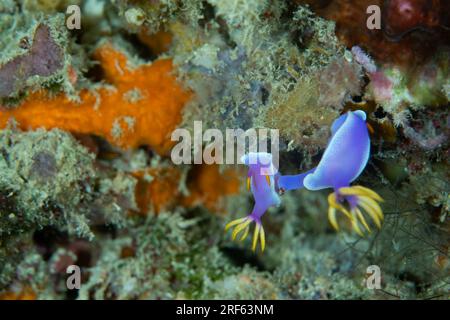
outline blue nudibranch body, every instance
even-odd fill
[[[247,189],[250,189],[254,197],[255,204],[251,214],[243,218],[235,220],[227,224],[225,230],[235,226],[232,235],[233,241],[242,230],[244,232],[241,238],[241,241],[245,240],[249,232],[250,224],[255,221],[255,229],[253,237],[253,251],[255,251],[259,239],[261,243],[261,250],[263,251],[265,247],[265,233],[261,223],[261,217],[269,207],[279,205],[281,201],[276,189],[276,185],[277,171],[272,162],[272,155],[268,153],[259,152],[261,153],[249,153],[242,157],[241,161],[249,167],[247,178]]]
[[[352,227],[359,235],[364,236],[359,224],[362,224],[369,233],[371,230],[363,214],[363,210],[368,214],[380,229],[383,218],[383,214],[378,202],[384,201],[379,195],[370,189],[360,186],[350,186],[350,183],[357,179],[364,169],[370,156],[370,138],[366,123],[366,114],[360,110],[347,112],[334,121],[331,127],[332,135],[325,151],[317,167],[301,174],[284,176],[278,173],[272,162],[272,155],[268,153],[249,153],[242,158],[242,162],[249,166],[247,181],[247,187],[251,190],[255,200],[254,208],[251,214],[246,217],[229,222],[224,230],[235,227],[232,234],[233,241],[243,230],[242,241],[246,238],[249,232],[249,227],[252,222],[256,223],[252,248],[254,252],[259,239],[261,243],[261,251],[265,249],[265,234],[261,222],[261,217],[269,207],[280,205],[280,196],[284,191],[305,188],[311,190],[319,190],[332,187],[335,191],[328,196],[329,205],[328,216],[331,225],[337,230],[339,229],[336,217],[337,211],[342,212],[350,220]]]
[[[289,175],[283,176],[278,173],[272,161],[272,155],[269,153],[260,152],[258,153],[249,153],[242,157],[241,161],[249,167],[247,178],[247,189],[251,190],[255,201],[254,207],[251,213],[246,217],[231,221],[225,226],[225,231],[233,227],[232,237],[233,241],[242,231],[241,241],[245,240],[248,235],[251,223],[255,221],[255,227],[252,248],[255,251],[259,239],[261,246],[261,251],[264,251],[265,245],[265,233],[261,222],[261,218],[268,209],[273,206],[278,206],[281,202],[279,194],[281,194],[288,190],[293,190],[303,188],[303,179],[310,173],[314,172],[314,169],[302,174],[296,175]]]
[[[370,233],[371,231],[361,209],[368,213],[379,229],[383,218],[383,214],[378,202],[384,201],[379,195],[370,189],[360,186],[349,186],[362,173],[368,161],[370,154],[370,138],[366,123],[366,114],[360,110],[348,112],[335,120],[331,127],[332,135],[327,147],[315,171],[304,178],[304,187],[310,190],[319,190],[332,187],[334,191],[328,198],[329,205],[328,217],[331,224],[335,229],[339,229],[336,218],[336,210],[344,213],[350,221],[353,228],[359,235],[363,236],[360,224]],[[344,206],[348,204],[349,210]]]
[[[243,163],[249,166],[249,169],[247,177],[247,189],[250,189],[255,199],[255,207],[250,215],[254,220],[259,221],[261,217],[269,207],[279,205],[281,201],[279,196],[275,189],[275,178],[276,170],[272,162],[272,155],[268,153],[249,153],[241,159]]]
[[[366,165],[369,158],[370,150],[370,139],[365,120],[367,115],[362,111],[351,112],[351,110],[334,121],[331,128],[332,136],[319,164],[313,173],[307,175],[304,180],[304,186],[310,190],[318,190],[331,187],[335,189],[342,187],[346,187],[360,175]]]

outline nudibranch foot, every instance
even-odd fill
[[[328,216],[329,222],[337,232],[339,228],[336,217],[337,211],[341,212],[350,220],[352,228],[357,234],[363,237],[364,233],[361,229],[360,225],[364,226],[368,233],[372,232],[363,214],[364,211],[369,215],[379,230],[381,229],[381,225],[384,218],[382,210],[378,203],[384,201],[377,193],[370,189],[360,186],[352,186],[350,187],[343,187],[338,189],[337,192],[331,193],[328,198],[329,205]],[[349,210],[342,204],[345,200],[349,205]]]
[[[259,219],[255,219],[250,214],[249,216],[242,218],[234,220],[228,223],[225,228],[225,232],[229,230],[230,228],[234,227],[232,234],[232,240],[235,240],[242,231],[243,233],[239,240],[244,241],[247,237],[249,233],[251,223],[255,221],[255,227],[253,235],[252,246],[252,250],[255,251],[259,240],[261,248],[261,252],[263,252],[265,248],[265,233],[261,223]]]

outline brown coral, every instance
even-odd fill
[[[28,53],[15,58],[0,67],[0,98],[8,97],[25,88],[27,78],[34,76],[48,77],[54,74],[55,72],[63,67],[63,50],[59,47],[51,36],[49,27],[41,23],[36,29],[32,45]],[[28,45],[26,38],[22,38],[22,47],[27,47]]]
[[[221,213],[224,208],[224,196],[238,194],[240,183],[238,176],[238,171],[230,168],[220,172],[218,165],[199,165],[193,167],[189,174],[187,185],[189,195],[183,196],[180,191],[181,177],[182,179],[181,171],[173,167],[152,168],[143,173],[143,171],[135,172],[134,176],[139,179],[136,188],[136,198],[141,214],[145,215],[151,207],[157,213],[169,209],[173,209],[175,205],[180,203],[186,207],[192,207],[201,205],[212,211]],[[147,181],[144,177],[145,173],[154,177],[152,181]]]
[[[134,173],[134,176],[138,178],[138,182],[135,189],[136,199],[141,214],[146,215],[151,205],[153,210],[158,213],[166,209],[171,209],[176,205],[180,198],[180,193],[179,188],[181,173],[180,171],[173,167],[169,167],[165,168],[151,168],[146,172],[140,171]],[[151,181],[147,181],[144,177],[146,173],[155,178]]]
[[[168,32],[164,31],[160,31],[154,34],[150,34],[146,27],[144,27],[139,30],[138,37],[140,41],[144,44],[156,55],[160,55],[168,50],[172,42],[172,34]]]
[[[222,174],[217,165],[199,165],[194,167],[190,174],[188,181],[188,187],[191,194],[183,200],[184,205],[189,206],[195,206],[201,204],[211,211],[220,211],[224,208],[221,200],[223,196],[237,194],[239,191],[239,186],[240,182],[238,176],[238,171],[231,168],[226,169]]]
[[[315,11],[322,17],[336,22],[336,33],[340,40],[350,48],[356,45],[363,47],[380,63],[393,63],[397,65],[406,66],[421,64],[434,54],[441,45],[448,45],[448,20],[447,15],[450,2],[437,0],[430,1],[416,0],[395,0],[391,1],[375,0],[330,0],[328,1],[314,2]],[[369,15],[365,12],[370,5],[378,5],[381,9],[383,18],[381,30],[369,30],[366,25]],[[311,0],[297,0],[296,3],[311,3]]]
[[[420,29],[431,29],[439,27],[441,16],[441,11],[445,11],[445,6],[444,1],[438,0],[386,0],[384,7],[384,20],[385,24],[384,29],[389,36],[395,38],[399,38],[408,33]]]
[[[191,93],[183,89],[173,74],[172,60],[168,59],[157,60],[151,64],[145,64],[133,69],[128,64],[128,60],[125,54],[117,50],[110,44],[105,44],[96,50],[95,57],[100,63],[105,75],[105,80],[111,84],[113,88],[102,87],[95,92],[84,90],[80,92],[80,102],[71,101],[63,93],[51,98],[44,90],[32,94],[17,108],[10,110],[0,110],[0,127],[5,127],[10,118],[14,118],[18,121],[21,128],[26,130],[42,127],[49,129],[56,128],[77,133],[93,134],[106,138],[111,144],[126,148],[132,148],[141,145],[148,145],[161,154],[167,154],[171,147],[170,134],[180,122],[182,117],[181,113],[184,106],[191,97]]]

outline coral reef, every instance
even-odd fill
[[[0,299],[448,299],[450,234],[449,159],[449,1],[439,0],[325,0],[148,1],[114,0],[2,0],[0,10]],[[176,164],[171,160],[172,132],[179,127],[193,134],[194,121],[202,121],[203,129],[279,129],[280,175],[265,177],[251,174],[250,191],[246,189],[246,166],[235,164]],[[251,252],[251,238],[233,243],[223,230],[227,223],[253,211],[253,194],[260,203],[271,202],[258,218],[264,226],[265,251]],[[382,218],[377,207],[367,212],[378,227],[361,237],[353,233],[359,206],[381,199]],[[82,14],[80,31],[66,28],[67,5],[79,5]],[[381,29],[369,30],[366,26],[368,5],[381,6]],[[79,265],[81,272],[79,291],[66,287],[69,265]],[[345,178],[345,185],[331,185],[309,170],[318,166],[330,176]],[[369,265],[381,269],[381,289],[368,289]],[[339,220],[340,234],[333,231],[335,213],[350,206],[352,219]],[[310,176],[303,190],[290,184],[300,171]],[[347,119],[353,129],[345,132],[344,145],[335,136]],[[332,186],[337,188],[326,201],[329,191],[310,191]],[[329,211],[331,225],[325,217]]]
[[[0,162],[2,176],[0,181],[1,203],[0,239],[2,239],[1,255],[2,269],[6,270],[11,267],[6,260],[6,254],[21,253],[19,237],[24,241],[28,241],[29,232],[51,226],[78,236],[91,237],[92,235],[87,223],[88,208],[86,204],[92,201],[91,182],[95,177],[93,165],[93,157],[83,148],[77,145],[73,138],[66,133],[56,130],[48,133],[42,130],[28,133],[20,133],[9,129],[1,131],[2,156]],[[16,246],[10,247],[11,243],[15,242]],[[4,271],[1,276],[6,276]]]
[[[363,84],[363,74],[360,66],[349,58],[349,53],[336,39],[333,24],[315,17],[311,11],[300,6],[285,22],[281,17],[286,9],[281,3],[272,4],[262,1],[254,5],[248,5],[242,1],[234,3],[211,1],[211,5],[216,5],[215,15],[222,24],[227,24],[228,29],[209,21],[203,40],[196,35],[173,24],[174,44],[175,64],[180,66],[183,80],[196,94],[195,99],[191,104],[184,123],[188,127],[193,118],[202,120],[214,128],[237,127],[246,129],[256,126],[281,128],[282,137],[293,146],[301,146],[313,154],[326,144],[326,131],[321,130],[324,125],[329,125],[351,96],[360,95]],[[287,116],[292,125],[286,126]],[[227,83],[225,89],[222,83]]]
[[[34,132],[20,133],[10,130],[2,130],[1,135],[2,154],[1,165],[2,170],[1,185],[3,202],[5,206],[2,211],[2,224],[0,236],[5,236],[26,231],[29,227],[40,228],[50,225],[61,228],[65,226],[79,235],[87,235],[88,230],[81,214],[83,202],[89,201],[89,190],[93,188],[90,184],[90,180],[95,179],[93,164],[93,157],[83,148],[77,145],[73,138],[67,134],[58,130],[47,132],[40,130]]]
[[[359,46],[375,59],[377,70],[366,70],[370,80],[364,99],[373,100],[383,108],[393,119],[397,126],[407,125],[407,120],[413,110],[418,110],[428,107],[445,105],[449,101],[445,94],[445,84],[449,76],[449,68],[448,63],[450,55],[448,19],[449,5],[448,1],[395,0],[387,1],[359,1],[333,0],[322,6],[317,6],[317,11],[320,16],[336,21],[336,34],[348,47]],[[370,30],[366,26],[367,19],[366,8],[371,5],[378,5],[381,9],[381,29]],[[309,1],[297,1],[303,3]]]

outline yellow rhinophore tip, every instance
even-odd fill
[[[260,227],[260,234],[261,248],[261,252],[264,252],[265,248],[265,233],[263,228],[261,224]]]
[[[357,220],[356,219],[352,219],[351,224],[352,222],[352,227],[359,236],[364,237],[364,233],[362,232],[360,228]]]
[[[363,203],[363,202],[367,204],[376,215],[382,220],[384,219],[384,216],[381,208],[378,203],[374,200],[369,198],[363,197],[362,196],[360,202]]]
[[[366,221],[361,211],[357,208],[355,208],[354,211],[356,212],[357,216],[358,217],[360,221],[369,233],[371,233],[371,230]]]
[[[232,234],[232,240],[235,240],[238,234],[246,228],[251,222],[250,218],[249,220],[248,218],[247,220],[243,222],[237,226],[236,227],[233,231]]]
[[[266,180],[269,186],[271,185],[270,178],[270,176],[268,175],[264,176],[266,177]]]
[[[239,234],[239,233],[243,231],[243,233],[239,240],[244,241],[247,237],[249,233],[250,225],[254,220],[248,216],[243,218],[234,220],[227,224],[225,228],[226,232],[230,227],[235,227],[232,233],[232,240],[235,240]],[[252,245],[252,249],[255,253],[258,242],[259,240],[261,244],[261,252],[265,251],[265,235],[264,230],[260,222],[256,222],[253,236]]]
[[[374,191],[368,188],[367,188],[360,186],[354,186],[350,187],[344,187],[339,189],[339,193],[342,195],[350,195],[363,196],[374,199],[375,200],[380,202],[384,202],[384,200]]]
[[[238,219],[237,219],[230,222],[225,226],[225,232],[232,227],[243,222],[243,221],[247,219],[246,217]]]
[[[328,200],[330,207],[334,208],[342,212],[346,215],[348,219],[352,220],[353,217],[352,216],[348,210],[343,206],[337,202],[336,195],[335,193],[331,193],[328,197]]]
[[[244,241],[247,237],[248,236],[250,227],[248,226],[247,226],[244,231],[244,233],[240,239],[240,241]]]
[[[328,210],[328,218],[330,223],[336,231],[339,231],[339,228],[336,217],[336,209],[330,206]]]
[[[260,223],[256,223],[255,228],[254,235],[253,233],[252,251],[255,252],[259,240],[261,244],[261,252],[264,252],[265,248],[265,233],[263,228],[261,224]]]
[[[252,247],[252,251],[255,252],[258,240],[258,238],[260,230],[260,225],[258,224],[255,225],[255,230],[253,236]]]
[[[373,203],[372,203],[364,198],[360,199],[359,200],[359,206],[367,212],[372,219],[376,225],[378,229],[381,229],[381,222],[383,219],[383,215],[377,203],[375,202],[376,205],[379,209],[379,211],[375,209],[374,210]]]
[[[377,193],[370,189],[360,186],[353,186],[351,187],[345,187],[341,188],[337,191],[340,196],[347,197],[353,197],[351,201],[353,204],[349,211],[341,204],[337,200],[336,192],[329,195],[328,200],[330,207],[328,213],[328,217],[331,225],[338,231],[338,227],[336,217],[336,211],[339,211],[345,214],[348,219],[349,217],[353,230],[359,235],[364,237],[364,232],[361,230],[360,225],[364,226],[365,230],[371,234],[371,229],[364,216],[362,209],[371,217],[378,229],[381,229],[381,224],[384,218],[382,210],[378,202],[382,202],[383,200]]]

